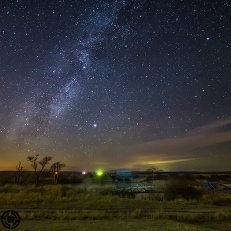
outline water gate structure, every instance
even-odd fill
[[[115,170],[115,175],[114,177],[116,181],[116,183],[115,187],[112,188],[112,192],[116,194],[123,195],[133,195],[137,193],[146,193],[155,192],[154,187],[154,186],[141,183],[134,183],[133,181],[132,172],[128,170],[117,170],[116,172]]]

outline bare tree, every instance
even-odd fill
[[[34,179],[35,184],[39,184],[38,183],[41,177],[41,175],[46,165],[50,163],[48,162],[54,157],[49,156],[43,157],[43,159],[39,161],[38,158],[39,160],[39,155],[37,154],[33,156],[28,156],[27,159],[29,161],[32,163],[31,165],[34,170],[34,174],[35,180]],[[41,167],[39,169],[38,163]]]
[[[38,178],[38,172],[37,174],[38,170],[37,171],[38,163],[38,157],[39,155],[38,154],[34,156],[28,156],[27,159],[29,161],[32,163],[31,165],[34,170],[34,178],[35,176],[34,180],[34,183],[37,184]]]
[[[23,166],[22,168],[21,163],[19,160],[19,165],[16,165],[16,168],[17,172],[15,178],[15,183],[19,183],[21,177],[23,172]]]
[[[158,172],[159,170],[159,168],[155,166],[151,166],[151,167],[147,169],[147,171],[152,172]]]
[[[63,164],[59,163],[61,162],[57,162],[53,164],[52,163],[50,170],[50,171],[53,175],[54,179],[54,184],[57,184],[58,182],[59,174],[61,169],[67,165]]]
[[[151,172],[153,177],[154,180],[155,173],[163,171],[163,170],[155,166],[152,166],[145,171],[150,172]]]

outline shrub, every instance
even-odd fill
[[[161,208],[163,207],[160,207],[158,208],[153,212],[152,217],[154,219],[162,219],[167,217],[166,214],[165,214],[163,209]]]
[[[215,219],[213,220],[219,221],[229,219],[231,218],[231,214],[227,211],[223,210],[219,210],[215,212],[213,218]]]
[[[136,208],[135,210],[131,212],[131,217],[134,218],[141,218],[143,215],[140,209]]]
[[[231,202],[231,193],[229,191],[219,190],[207,190],[201,198],[202,200],[202,202],[208,203],[216,205],[221,205],[230,204]]]
[[[187,181],[182,181],[180,182],[176,180],[172,180],[168,181],[166,189],[166,194],[165,198],[168,200],[174,200],[178,198],[182,198],[188,200],[201,198],[203,191],[199,189],[197,189]]]

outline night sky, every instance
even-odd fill
[[[229,1],[217,0],[157,0],[153,1],[143,0],[81,0],[77,1],[67,0],[31,1],[27,0],[1,0],[0,8],[0,170],[14,170],[20,159],[25,169],[31,169],[27,156],[38,154],[41,158],[45,156],[53,156],[51,163],[59,161],[67,165],[65,170],[93,170],[100,167],[106,170],[117,169],[126,169],[145,170],[153,165],[165,170],[231,170],[231,34],[230,17],[231,5]]]

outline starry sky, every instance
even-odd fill
[[[25,169],[30,169],[30,165],[26,159],[28,155],[52,156],[54,161],[66,164],[65,170],[92,170],[100,167],[106,170],[117,169],[126,169],[145,170],[153,165],[165,170],[231,170],[231,36],[230,15],[231,5],[229,1],[221,0],[194,0],[190,1],[180,0],[70,0],[29,1],[25,0],[1,0],[0,8],[0,170],[14,170],[20,159]]]

